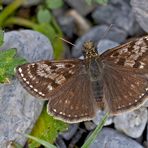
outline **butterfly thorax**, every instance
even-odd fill
[[[90,80],[93,81],[97,81],[101,79],[101,71],[102,67],[101,69],[102,65],[101,62],[99,60],[99,55],[96,48],[95,47],[93,42],[92,41],[88,41],[86,42],[85,42],[83,46],[84,48],[83,47],[83,52],[85,60],[86,70],[87,70],[90,77]]]

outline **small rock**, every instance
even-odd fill
[[[96,124],[95,124],[91,121],[85,121],[84,124],[86,129],[90,131],[96,128]]]
[[[70,10],[68,13],[69,16],[73,17],[75,21],[76,35],[80,36],[86,33],[87,31],[88,33],[88,29],[89,31],[91,27],[90,22],[88,22],[86,18],[82,16],[75,10]]]
[[[26,141],[26,138],[20,134],[18,133],[30,133],[37,119],[41,112],[43,104],[43,101],[36,99],[32,96],[27,93],[16,79],[13,79],[10,84],[0,84],[0,146],[1,148],[5,148],[8,142],[13,140],[17,142],[22,145],[24,145]]]
[[[78,124],[71,124],[70,123],[69,128],[67,131],[60,133],[61,137],[62,137],[67,140],[70,140],[75,134],[78,129]]]
[[[118,43],[107,39],[102,39],[104,40],[100,40],[98,43],[97,48],[99,54],[101,54],[106,51],[119,45]]]
[[[123,4],[122,5],[125,3],[129,5],[130,3],[130,1],[128,0],[120,1],[122,0],[110,0],[109,3],[115,5]]]
[[[95,140],[90,146],[90,148],[145,148],[137,142],[130,138],[122,134],[121,133],[110,128],[103,128],[102,130],[97,136]]]
[[[57,147],[58,148],[66,148],[66,145],[64,141],[61,136],[57,136],[59,137],[56,139],[55,143]]]
[[[128,33],[134,26],[134,22],[135,18],[133,12],[132,13],[131,8],[129,4],[124,1],[120,0],[115,0],[117,1],[113,0],[115,1],[112,0],[108,5],[102,6],[98,6],[98,7],[92,14],[92,16],[95,22],[97,22],[99,24],[113,24],[117,27],[121,28],[127,32]]]
[[[41,112],[43,105],[44,101],[37,99],[29,94],[21,85],[15,78],[11,80],[10,84],[0,84],[0,146],[1,148],[5,148],[7,143],[11,141],[15,141],[19,144],[24,145],[26,141],[26,138],[19,133],[25,133],[29,134],[31,131],[37,119]],[[24,30],[20,31],[13,31],[6,33],[5,32],[4,40],[4,44],[0,50],[3,50],[11,48],[17,48],[17,54],[22,57],[23,57],[29,61],[34,61],[44,59],[48,59],[52,58],[52,55],[53,51],[51,45],[49,41],[45,36],[40,33],[34,31],[28,30]]]
[[[94,5],[89,5],[85,2],[87,1],[81,0],[64,0],[66,3],[76,10],[82,15],[84,16],[91,12],[94,8]]]
[[[13,31],[5,33],[4,37],[4,41],[5,41],[2,47],[0,47],[0,50],[3,50],[11,48],[16,48],[17,50],[17,54],[22,57],[26,59],[29,63],[30,62],[41,60],[48,60],[53,58],[53,50],[50,42],[49,39],[42,34],[38,32],[30,30],[22,30],[20,31]]]
[[[131,0],[131,3],[132,9],[136,16],[136,18],[138,22],[143,29],[144,30],[147,32],[148,32],[148,1],[146,0],[139,0],[141,1],[137,0]]]
[[[131,28],[128,33],[130,37],[131,36],[136,36],[134,37],[138,36],[142,36],[146,33],[145,32],[139,24],[135,18],[134,23],[134,27]]]
[[[58,17],[58,22],[64,34],[70,38],[72,38],[75,32],[75,22],[73,17],[71,16],[62,16]]]
[[[95,42],[97,44],[102,38],[106,33],[106,32],[109,27],[110,26],[102,25],[101,26],[97,26],[93,28],[87,33],[76,41],[75,45],[77,46],[75,47],[73,47],[72,52],[72,56],[75,57],[80,57],[78,56],[82,55],[82,49],[81,51],[84,41],[91,40]],[[122,30],[118,28],[114,27],[112,27],[107,33],[107,35],[102,39],[108,39],[119,43],[124,42],[127,36],[127,34]]]
[[[133,138],[137,138],[141,136],[145,128],[148,118],[148,112],[146,108],[142,107],[132,112],[124,113],[121,115],[117,115],[119,116],[114,117],[114,121],[115,127],[116,129],[123,132],[127,135]]]
[[[143,106],[146,107],[148,107],[148,98],[147,96],[147,101],[145,102]]]
[[[80,138],[81,140],[83,136],[86,131],[84,129],[80,128],[79,129],[76,133],[72,138],[68,146],[68,148],[73,148],[76,146],[76,142],[77,144],[79,140],[80,142]]]
[[[98,110],[96,115],[94,119],[93,118],[93,122],[97,125],[99,125],[102,119],[105,115],[105,112],[104,111],[100,111]],[[109,117],[109,119],[108,117],[105,123],[104,126],[111,125],[113,122],[113,117]]]

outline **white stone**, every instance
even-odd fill
[[[129,136],[135,138],[139,138],[142,134],[145,128],[148,117],[148,112],[146,108],[143,107],[139,108],[139,109],[132,112],[124,113],[120,115],[118,115],[114,117],[114,122],[113,120],[116,129],[123,132],[124,133]]]

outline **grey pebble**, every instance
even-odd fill
[[[91,12],[93,10],[94,6],[95,5],[88,5],[86,1],[84,0],[64,0],[65,2],[77,11],[78,11],[78,13],[84,16]]]
[[[67,37],[72,38],[75,32],[76,32],[75,21],[73,17],[64,15],[64,16],[57,17],[58,21],[59,24],[63,32]]]
[[[78,129],[79,125],[80,124],[70,124],[68,130],[61,133],[60,132],[60,136],[64,138],[66,140],[70,140],[75,134]]]
[[[55,142],[55,143],[57,147],[58,148],[66,148],[66,145],[64,141],[61,136],[58,136]]]
[[[122,0],[110,0],[108,5],[102,5],[98,6],[98,8],[93,12],[92,16],[95,22],[97,22],[99,24],[114,24],[115,26],[120,28],[124,30],[128,33],[134,26],[134,21],[135,19],[134,14],[131,10],[131,9],[130,5],[126,2]]]
[[[98,110],[96,115],[94,119],[93,118],[93,122],[97,125],[99,125],[102,119],[105,115],[105,112],[103,111]],[[108,117],[104,125],[104,126],[111,125],[113,122],[113,117]]]
[[[90,131],[96,128],[96,124],[94,122],[90,121],[86,121],[84,122],[85,128],[89,131]]]
[[[148,0],[131,0],[131,3],[132,9],[135,15],[138,22],[143,29],[144,30],[147,32],[148,32]]]
[[[22,30],[18,31],[11,31],[4,34],[4,43],[2,47],[0,47],[0,50],[5,50],[11,48],[17,48],[17,54],[22,57],[26,59],[29,63],[30,62],[41,60],[48,60],[53,58],[53,50],[50,42],[49,39],[42,34],[38,32],[30,30]]]
[[[148,98],[147,96],[147,101],[145,102],[143,106],[148,108]]]
[[[121,115],[117,115],[119,116],[114,117],[114,124],[116,129],[123,132],[127,135],[133,138],[139,138],[142,134],[146,126],[146,125],[148,118],[148,112],[146,108],[142,107],[138,109],[131,112],[124,113]]]
[[[126,32],[118,28],[114,27],[112,27],[107,33],[106,31],[108,30],[109,26],[105,25],[99,25],[101,26],[97,26],[93,28],[88,32],[81,37],[78,40],[77,39],[75,43],[76,47],[73,47],[72,54],[73,57],[80,57],[78,56],[82,55],[82,51],[81,50],[84,42],[89,40],[93,41],[97,45],[99,41],[103,38],[103,39],[107,39],[118,43],[124,42],[127,36]],[[105,37],[103,37],[104,36],[105,34]]]
[[[37,99],[29,94],[21,85],[18,81],[18,80],[14,78],[15,79],[11,80],[10,84],[0,84],[0,148],[5,148],[7,143],[10,141],[15,141],[22,145],[24,145],[26,141],[26,138],[19,133],[24,133],[29,134],[31,131],[37,119],[41,112],[43,105],[44,101],[42,100]],[[48,59],[52,58],[52,53],[53,53],[51,45],[49,41],[45,36],[40,33],[34,31],[28,30],[23,30],[21,31],[13,31],[5,33],[4,42],[5,42],[3,46],[0,50],[4,50],[10,48],[17,48],[18,53],[17,54],[22,57],[23,57],[29,61],[34,61],[44,59]]]
[[[95,140],[90,146],[90,148],[145,148],[137,142],[130,138],[115,130],[110,128],[103,128],[102,130],[97,136]]]
[[[114,41],[112,41],[108,39],[102,39],[104,40],[100,40],[97,45],[97,49],[99,54],[101,54],[106,51],[119,45],[120,44]]]
[[[7,143],[12,140],[13,142],[13,140],[21,144],[22,145],[24,145],[26,141],[26,138],[19,133],[27,133],[31,132],[32,127],[33,129],[34,124],[41,112],[43,104],[43,101],[41,101],[30,95],[23,89],[19,82],[15,79],[11,81],[10,84],[0,84],[0,148],[5,148]]]

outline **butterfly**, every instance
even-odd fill
[[[148,92],[148,35],[140,38],[136,39],[124,44],[108,50],[100,55],[97,51],[92,41],[88,41],[84,42],[82,51],[84,56],[84,60],[77,59],[73,59],[54,61],[43,60],[32,63],[25,64],[17,67],[16,72],[17,77],[25,89],[32,95],[39,98],[44,100],[48,100],[47,111],[56,118],[64,121],[69,123],[73,123],[80,122],[93,119],[96,113],[99,108],[103,108],[111,114],[113,115],[133,110],[137,108],[143,104],[147,100]]]

